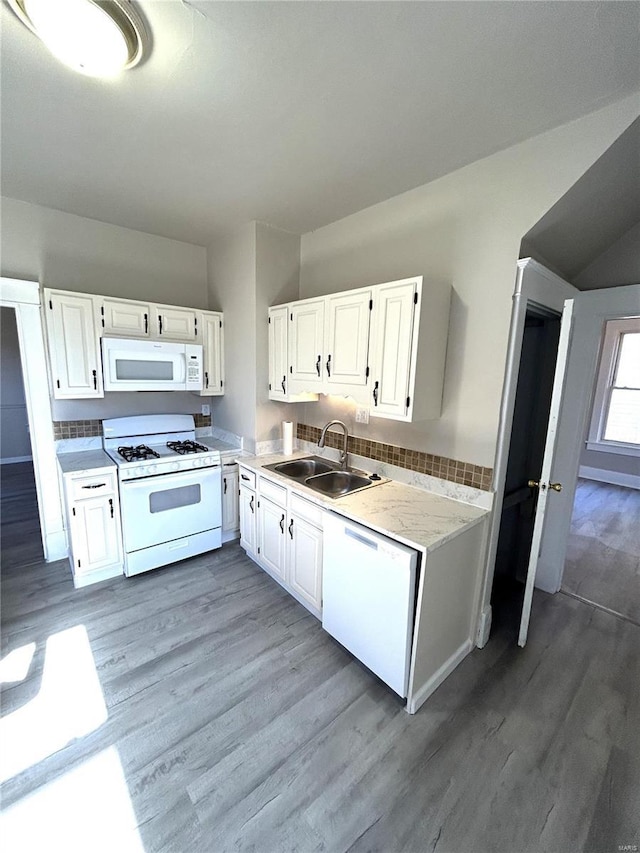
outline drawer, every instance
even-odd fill
[[[260,494],[272,500],[282,507],[286,507],[287,497],[287,491],[286,487],[277,484],[266,478],[261,476],[259,482],[259,488]]]
[[[116,492],[117,490],[117,475],[113,472],[103,472],[94,474],[90,476],[75,477],[71,479],[69,486],[71,496],[73,500],[80,500]]]
[[[323,509],[307,500],[291,492],[289,512],[298,516],[321,528],[323,523],[322,518],[324,513]]]
[[[255,489],[256,485],[256,476],[255,472],[248,469],[244,467],[240,466],[239,469],[239,480],[240,484],[250,488]]]

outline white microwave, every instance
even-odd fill
[[[195,391],[202,390],[203,348],[199,345],[102,337],[104,391],[165,391],[180,390]]]

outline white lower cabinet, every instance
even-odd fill
[[[107,469],[94,471],[89,475],[85,472],[78,474],[65,474],[63,478],[64,483],[65,505],[69,538],[70,560],[75,586],[79,587],[123,574],[122,538],[116,473]]]
[[[240,524],[239,511],[239,480],[238,465],[235,463],[228,463],[223,465],[222,482],[222,541],[227,542],[238,538]]]
[[[257,553],[257,501],[255,489],[243,484],[241,479],[239,490],[240,543],[249,556],[255,557]],[[243,469],[240,469],[240,477],[242,478]]]
[[[254,492],[246,486],[240,485],[240,505],[241,545],[250,556],[300,602],[320,619],[322,610],[322,509],[279,483],[260,475]],[[256,515],[249,508],[243,511],[243,493],[255,495]],[[257,517],[257,542],[252,548],[249,544],[255,533]],[[251,476],[248,470],[240,468],[240,475]]]

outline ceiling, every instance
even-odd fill
[[[234,225],[256,219],[302,234],[445,174],[524,139],[602,107],[636,90],[640,82],[639,2],[483,2],[221,2],[194,0],[141,1],[137,4],[153,37],[150,59],[113,82],[79,76],[55,61],[3,2],[1,67],[2,99],[2,194],[115,224],[202,245]]]
[[[571,280],[640,221],[640,119],[637,119],[527,234],[523,240],[523,252],[528,255],[532,248],[566,277]]]

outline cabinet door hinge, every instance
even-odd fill
[[[370,369],[368,365],[366,368],[365,374],[365,378],[368,378],[370,374]]]
[[[271,317],[269,317],[268,320],[268,324],[271,324]]]
[[[406,407],[409,408],[410,404],[410,397],[409,395],[406,399]]]
[[[260,548],[258,545],[257,552],[259,554],[261,553]]]
[[[268,389],[270,391],[272,390],[272,386],[270,382],[269,384]]]
[[[78,568],[82,567],[81,566],[81,562],[80,559],[78,559],[77,564],[78,564]]]
[[[220,385],[221,389],[223,386],[223,382],[221,379]]]
[[[53,309],[53,307],[52,300],[49,300],[49,307],[52,311]]]
[[[370,299],[369,302],[369,310],[371,311],[373,307],[373,299]]]
[[[418,295],[417,290],[414,294],[414,305],[416,305],[418,301]]]
[[[291,365],[290,367],[290,374],[294,373],[293,372],[293,369]]]
[[[61,387],[59,378],[58,380],[56,380],[57,387],[59,388]]]
[[[75,507],[72,507],[72,513],[75,517],[76,513]]]
[[[260,506],[260,502],[258,499],[257,504],[258,509]]]
[[[198,322],[196,317],[194,320],[194,333],[197,338],[198,333],[197,322]]]

